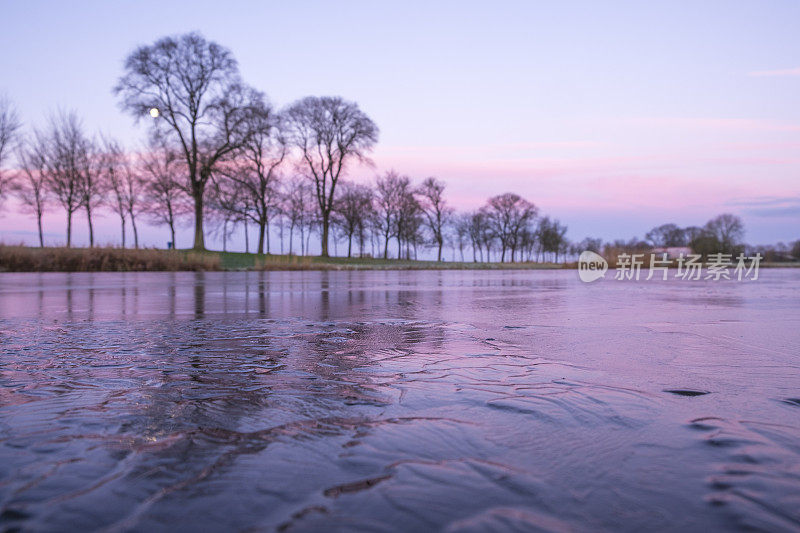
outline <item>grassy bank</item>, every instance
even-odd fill
[[[94,271],[202,271],[222,269],[220,257],[211,254],[180,251],[171,251],[151,249],[141,249],[137,250],[108,247],[84,248],[63,248],[59,247],[35,248],[16,246],[0,245],[0,272],[71,272]]]
[[[0,245],[0,272],[37,272],[120,271],[279,270],[398,270],[481,269],[486,270],[509,269],[564,269],[568,265],[548,263],[491,263],[418,261],[366,258],[346,258],[336,257],[326,258],[305,256],[267,255],[212,251],[198,252],[187,250],[172,251],[153,249],[132,250],[109,247],[83,248],[33,248],[21,246]]]

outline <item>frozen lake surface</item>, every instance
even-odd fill
[[[539,271],[0,274],[0,527],[38,530],[166,531],[171,530],[346,530],[389,531],[670,530],[703,531],[748,527],[775,531],[800,529],[800,270],[762,270],[756,282],[657,281],[581,283],[573,271]]]

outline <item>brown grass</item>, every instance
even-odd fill
[[[220,256],[179,251],[169,251],[153,249],[124,249],[112,247],[80,248],[33,248],[21,246],[0,245],[0,271],[13,272],[38,272],[121,271],[184,271],[221,270]]]

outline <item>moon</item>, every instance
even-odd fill
[[[154,107],[149,110],[149,113],[152,118],[156,118],[158,117],[160,113],[158,109]]]

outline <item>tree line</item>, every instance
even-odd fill
[[[0,105],[0,165],[14,150],[17,172],[0,175],[0,197],[11,194],[37,219],[40,246],[44,246],[42,220],[45,210],[56,204],[66,215],[66,246],[71,247],[74,217],[82,213],[88,226],[90,247],[95,245],[93,216],[102,208],[119,216],[123,248],[129,226],[133,233],[134,246],[139,247],[138,222],[168,226],[173,246],[176,241],[176,226],[190,218],[194,225],[193,249],[203,250],[208,230],[221,234],[224,249],[232,230],[243,225],[249,252],[249,227],[256,227],[257,253],[270,253],[270,225],[277,228],[283,250],[284,236],[288,237],[288,253],[294,253],[295,234],[300,234],[300,254],[308,253],[310,235],[318,234],[322,256],[329,256],[329,242],[346,240],[348,258],[358,245],[358,254],[390,257],[390,242],[396,245],[395,258],[416,258],[419,248],[433,246],[440,261],[446,243],[455,240],[462,255],[468,242],[475,260],[489,260],[494,251],[502,261],[563,251],[565,227],[546,218],[538,220],[536,206],[512,193],[496,196],[475,213],[456,215],[445,199],[445,183],[431,176],[414,185],[409,178],[390,170],[369,185],[347,181],[345,177],[354,164],[369,162],[368,155],[378,140],[379,128],[356,104],[339,97],[305,97],[278,111],[262,93],[243,82],[231,51],[194,33],[160,39],[133,51],[125,60],[123,74],[113,89],[123,110],[137,120],[148,120],[151,127],[144,148],[131,152],[109,136],[88,134],[75,112],[60,111],[51,115],[46,125],[22,137],[20,120],[8,100]]]
[[[66,246],[71,247],[74,216],[85,215],[91,248],[95,243],[93,218],[100,209],[112,212],[119,218],[122,247],[127,246],[126,235],[132,230],[134,247],[139,247],[139,222],[167,226],[174,247],[177,227],[191,220],[194,226],[192,248],[203,251],[207,232],[221,236],[224,250],[234,230],[244,228],[246,251],[250,251],[250,229],[255,228],[256,253],[271,253],[270,237],[274,230],[279,237],[281,253],[308,254],[311,235],[318,235],[322,257],[330,255],[329,244],[346,243],[347,255],[417,259],[419,249],[433,249],[440,262],[447,246],[464,261],[565,261],[584,250],[631,250],[655,247],[687,247],[704,254],[714,251],[733,253],[742,248],[744,228],[740,218],[726,213],[700,227],[681,228],[669,223],[649,231],[644,239],[603,244],[599,238],[571,244],[566,237],[567,226],[540,213],[534,204],[512,192],[494,196],[474,212],[456,213],[446,200],[444,182],[431,176],[417,183],[391,169],[365,185],[346,179],[355,164],[369,163],[369,153],[378,141],[379,127],[354,103],[339,97],[306,97],[277,110],[261,92],[243,82],[231,51],[194,33],[163,38],[134,50],[125,60],[123,73],[113,90],[123,111],[150,126],[144,146],[132,152],[107,135],[89,135],[75,112],[61,111],[52,114],[45,125],[23,135],[20,118],[8,100],[0,100],[0,164],[14,156],[15,172],[0,172],[0,200],[12,194],[37,221],[40,246],[44,246],[42,221],[45,210],[58,205],[66,215]]]

